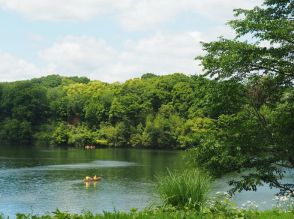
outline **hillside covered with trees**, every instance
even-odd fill
[[[87,143],[99,146],[126,147],[163,148],[186,148],[198,145],[207,131],[213,128],[221,115],[231,115],[238,112],[246,105],[245,86],[233,81],[218,82],[197,76],[187,76],[183,74],[176,74],[164,76],[157,76],[153,74],[145,74],[141,78],[129,80],[122,84],[118,83],[109,84],[98,81],[91,81],[87,78],[69,77],[64,77],[53,75],[37,79],[0,84],[1,104],[1,125],[0,138],[1,144],[37,144],[84,147]]]

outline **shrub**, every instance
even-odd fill
[[[163,200],[164,204],[170,205],[181,208],[194,208],[199,211],[207,199],[208,193],[211,187],[211,178],[208,174],[197,169],[192,170],[186,170],[182,172],[174,172],[168,171],[168,176],[162,176],[158,178],[157,188],[160,196]]]

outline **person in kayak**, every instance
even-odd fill
[[[94,179],[92,177],[86,176],[84,180],[85,181],[92,181]]]

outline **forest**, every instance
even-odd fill
[[[199,145],[205,135],[215,127],[219,119],[225,116],[231,116],[241,111],[246,105],[245,86],[235,81],[226,81],[220,82],[209,80],[199,76],[187,76],[183,74],[175,74],[163,76],[158,76],[149,73],[144,75],[140,78],[129,80],[124,83],[115,83],[109,84],[98,81],[91,81],[87,78],[69,77],[64,77],[57,75],[51,75],[42,78],[1,84],[1,128],[0,137],[1,143],[12,144],[16,143],[29,144],[46,144],[53,145],[83,147],[88,144],[99,146],[124,147],[167,148],[187,148]]]

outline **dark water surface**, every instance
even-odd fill
[[[68,149],[39,149],[28,147],[0,147],[0,211],[6,216],[14,217],[17,212],[40,214],[45,213],[49,213],[57,209],[74,213],[79,213],[85,210],[89,210],[95,213],[104,211],[123,210],[129,211],[132,207],[140,209],[160,202],[155,193],[154,182],[156,175],[166,172],[166,168],[173,169],[183,169],[182,152],[176,151],[162,151],[146,150],[124,149],[104,149],[90,150]],[[233,199],[240,204],[248,200],[252,200],[257,202],[261,208],[270,208],[272,204],[272,200],[276,191],[272,190],[265,186],[260,188],[258,193],[250,192],[246,192],[238,195]],[[226,191],[228,188],[226,183],[229,178],[233,178],[236,176],[232,175],[215,182],[214,191]],[[102,181],[95,184],[88,185],[83,183],[83,178],[87,175],[98,175],[103,177]]]

